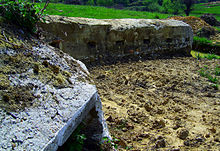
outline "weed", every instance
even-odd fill
[[[112,138],[114,139],[111,139],[107,137],[104,137],[102,138],[103,142],[101,145],[102,147],[101,146],[102,150],[103,151],[113,149],[113,148],[117,150],[118,148],[118,144],[117,144],[120,140],[114,137]]]
[[[36,26],[37,22],[39,22],[42,17],[42,14],[45,8],[43,9],[42,9],[33,3],[30,2],[25,0],[12,1],[10,0],[6,0],[0,4],[0,13],[6,20],[15,24],[19,26],[28,30],[28,31],[35,32],[36,30]]]
[[[191,53],[191,55],[195,58],[199,60],[199,59],[206,58],[210,60],[215,59],[220,59],[220,56],[213,54],[199,52],[192,50]]]
[[[86,136],[83,134],[81,134],[81,129],[84,128],[84,125],[82,124],[81,123],[71,135],[64,145],[60,147],[59,148],[58,150],[76,151],[82,151],[84,143],[85,139],[86,141]]]
[[[215,74],[216,76],[220,76],[220,67],[218,65],[215,69]]]
[[[196,57],[199,61],[201,58],[202,58],[199,53],[198,53]]]
[[[216,90],[220,90],[220,88],[219,84],[212,84],[212,88],[213,86]]]
[[[206,73],[205,75],[205,71],[204,68],[201,68],[199,71],[199,72],[202,77],[205,77]]]
[[[215,59],[220,59],[220,56],[218,56],[214,54],[208,54],[208,55],[204,57],[210,60]]]
[[[213,72],[211,69],[210,70],[206,64],[204,67],[199,70],[199,74],[203,77],[206,77],[212,84],[213,82],[212,86],[216,89],[219,89],[219,79],[220,78],[216,77],[220,75],[220,68],[217,66],[214,70]]]
[[[208,78],[210,82],[217,84],[218,80],[217,77],[214,77],[208,74],[207,73],[207,78]]]
[[[216,26],[217,27],[213,27],[220,33],[220,27]]]

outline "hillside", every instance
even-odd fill
[[[156,10],[152,12],[148,11],[134,11],[137,10],[142,10],[140,9],[129,9],[129,7],[132,8],[132,4],[131,3],[127,9],[123,7],[120,9],[111,8],[107,8],[102,6],[98,6],[80,5],[70,5],[59,3],[50,3],[47,9],[46,13],[50,15],[58,15],[72,17],[81,17],[92,18],[103,19],[124,18],[146,18],[151,19],[155,18],[156,19],[160,18],[161,19],[166,18],[169,16],[173,16],[173,14],[168,12],[169,13],[161,13],[161,11],[160,10]],[[193,16],[199,17],[205,13],[209,13],[214,15],[219,21],[220,19],[220,11],[219,13],[220,7],[220,2],[218,1],[215,3],[204,3],[194,4],[193,9],[190,15]],[[176,15],[186,16],[183,12],[179,12],[181,13]],[[138,7],[143,7],[141,6],[135,6]]]
[[[106,19],[111,19],[118,18],[116,19],[123,18],[143,18],[147,19],[162,18],[166,18],[171,15],[167,14],[156,13],[146,12],[137,11],[123,10],[115,9],[111,8],[107,8],[98,6],[94,6],[74,5],[70,5],[54,3],[50,3],[46,11],[46,14],[53,15],[58,15],[72,17],[83,17],[87,18]]]

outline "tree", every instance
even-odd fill
[[[189,16],[189,14],[192,10],[192,7],[195,2],[195,0],[183,0],[183,3],[186,7],[185,11],[184,9],[186,15]]]
[[[114,4],[120,4],[126,6],[129,4],[129,0],[113,0],[114,2]]]
[[[182,12],[184,8],[183,5],[182,1],[180,0],[163,0],[163,6],[162,4],[165,13],[171,13],[175,15],[176,15]]]
[[[87,5],[95,5],[94,0],[89,0],[87,3]]]
[[[113,5],[113,1],[111,0],[98,0],[96,1],[97,5],[104,6],[112,6]]]

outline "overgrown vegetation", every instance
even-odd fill
[[[36,24],[42,19],[43,13],[49,3],[49,0],[48,0],[43,8],[43,9],[34,3],[30,2],[26,0],[5,0],[0,3],[0,13],[7,21],[17,25],[21,27],[22,28],[24,28],[31,32],[35,32],[36,30]]]

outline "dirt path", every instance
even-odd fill
[[[106,66],[96,67],[90,70],[92,76],[93,76],[103,103],[103,107],[109,128],[112,136],[122,140],[117,143],[121,146],[120,150],[176,150],[220,150],[220,92],[213,87],[207,79],[199,75],[198,70],[204,66],[213,67],[220,64],[220,60],[197,60],[191,57],[185,57],[181,58],[151,60]]]

